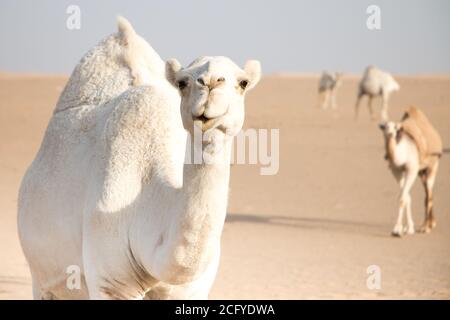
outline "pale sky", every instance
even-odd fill
[[[373,64],[397,74],[450,73],[450,1],[446,0],[311,0],[305,1],[269,0],[165,0],[129,1],[109,0],[38,0],[0,0],[0,71],[23,72],[70,73],[84,53],[109,34],[116,31],[116,15],[123,15],[133,24],[137,32],[143,36],[164,59],[176,57],[185,65],[200,55],[226,55],[241,65],[248,59],[259,59],[265,73],[282,72],[316,73],[325,70],[336,70],[360,74],[366,65]],[[367,7],[373,4],[381,8],[381,30],[370,31],[366,26]],[[70,30],[65,26],[68,15],[65,11],[69,5],[79,5],[81,12],[81,30]]]

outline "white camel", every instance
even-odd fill
[[[415,231],[412,216],[410,191],[415,181],[417,176],[420,176],[425,190],[425,220],[419,231],[427,233],[437,225],[433,213],[433,205],[432,201],[434,184],[438,168],[439,160],[442,153],[442,142],[439,135],[422,112],[416,108],[410,107],[405,113],[401,122],[388,122],[380,125],[380,129],[384,132],[386,154],[386,158],[389,162],[389,166],[394,176],[399,183],[401,188],[399,209],[397,221],[392,232],[393,236],[400,236],[404,234],[414,234]],[[403,216],[406,210],[406,214],[407,224],[405,228],[403,225]]]
[[[342,77],[342,73],[336,72],[329,73],[331,72],[324,71],[321,76],[319,83],[318,91],[319,95],[319,106],[324,109],[328,108],[329,106],[333,109],[337,109],[336,98],[336,94],[339,87],[341,83]]]
[[[381,96],[382,100],[381,117],[382,121],[388,121],[388,103],[391,93],[400,89],[400,87],[392,75],[373,66],[368,66],[365,71],[359,85],[357,100],[355,106],[355,120],[358,116],[360,102],[363,96],[368,96],[368,106],[371,118],[373,121],[375,117],[372,106],[372,101],[374,97]]]
[[[31,269],[34,299],[132,299],[207,298],[218,267],[220,252],[220,239],[226,213],[229,182],[231,145],[233,137],[241,129],[244,118],[244,98],[247,91],[254,87],[260,78],[261,71],[259,62],[251,60],[241,69],[226,57],[201,57],[183,70],[175,59],[164,63],[145,41],[137,35],[127,20],[119,19],[119,32],[109,37],[86,55],[75,69],[57,105],[38,154],[23,179],[19,196],[18,226],[21,244]],[[185,158],[199,149],[208,155],[208,162],[190,164]],[[192,142],[193,136],[185,131],[201,133],[207,137],[198,144]],[[77,288],[77,274],[80,280]]]

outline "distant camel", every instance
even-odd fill
[[[400,87],[392,75],[373,66],[367,67],[359,84],[357,100],[355,106],[355,120],[358,116],[359,107],[361,98],[366,95],[368,96],[368,106],[371,118],[373,121],[375,118],[372,107],[372,101],[374,97],[381,96],[382,100],[381,119],[383,121],[388,121],[388,103],[391,93],[400,89]]]
[[[400,236],[405,232],[408,234],[414,234],[414,224],[412,219],[410,191],[417,176],[420,176],[425,189],[426,196],[425,203],[425,219],[422,228],[418,231],[428,233],[437,225],[433,213],[433,188],[438,168],[439,160],[443,150],[440,136],[422,112],[418,109],[414,107],[410,107],[405,113],[401,122],[397,123],[391,122],[380,124],[380,128],[384,133],[386,154],[386,158],[389,162],[389,166],[393,174],[399,183],[401,188],[399,212],[397,221],[392,232],[393,236]],[[407,227],[403,228],[403,214],[406,209]]]
[[[326,110],[329,106],[333,109],[337,108],[336,100],[336,96],[337,90],[340,86],[342,77],[342,73],[336,72],[331,73],[326,71],[324,71],[321,76],[319,83],[318,91],[319,95],[319,106]]]
[[[118,32],[110,36],[85,55],[74,70],[53,114],[40,149],[22,181],[18,203],[18,227],[21,244],[30,267],[34,299],[170,299],[207,298],[218,268],[220,253],[220,240],[227,210],[232,142],[243,126],[246,94],[258,83],[261,73],[260,62],[249,60],[242,69],[226,57],[200,57],[184,69],[174,58],[165,64],[147,42],[136,33],[129,22],[121,17]],[[79,284],[78,291],[67,286],[68,272],[74,272]]]

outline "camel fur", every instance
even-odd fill
[[[442,141],[439,134],[429,121],[422,111],[414,107],[410,107],[403,115],[402,121],[396,123],[391,121],[379,125],[384,134],[386,158],[388,160],[391,171],[398,182],[401,190],[399,208],[397,221],[392,232],[393,236],[400,236],[405,233],[413,235],[415,231],[412,216],[410,191],[418,175],[421,179],[425,190],[425,219],[423,224],[419,231],[426,233],[430,232],[436,226],[436,222],[433,211],[433,189],[438,170],[439,161],[442,153]],[[403,216],[406,211],[407,225],[403,227]]]
[[[244,119],[244,101],[246,94],[260,80],[261,68],[259,62],[250,60],[243,70],[226,57],[201,57],[185,69],[175,60],[164,62],[145,40],[138,36],[128,21],[119,17],[118,32],[108,37],[85,55],[76,67],[59,99],[40,148],[22,181],[18,201],[18,228],[21,245],[30,267],[34,299],[206,299],[218,269],[220,254],[220,240],[227,208],[232,139],[241,130]],[[193,163],[185,160],[193,149],[208,157],[208,162]],[[74,277],[79,278],[79,287],[73,288],[67,282]],[[189,133],[198,133],[205,138],[197,142]],[[67,274],[68,270],[79,270],[74,274]]]

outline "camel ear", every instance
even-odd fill
[[[127,45],[129,41],[132,37],[136,35],[136,33],[130,22],[122,16],[118,16],[117,19],[118,27],[118,31],[119,35],[126,45]]]
[[[166,63],[166,77],[169,82],[174,86],[178,88],[178,86],[176,82],[176,74],[182,69],[181,65],[177,59],[169,59]]]
[[[250,60],[246,62],[244,69],[248,79],[248,83],[246,87],[247,90],[252,89],[259,81],[261,77],[261,65],[259,61],[255,60]]]

